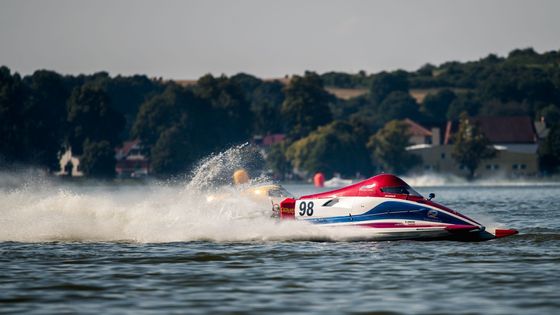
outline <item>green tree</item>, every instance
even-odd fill
[[[538,151],[539,157],[539,164],[541,170],[548,174],[557,173],[560,169],[560,124],[557,120],[556,123],[551,126],[548,135],[540,146]]]
[[[199,157],[200,153],[192,150],[192,144],[189,140],[188,134],[185,130],[181,130],[181,126],[176,125],[164,130],[151,150],[151,165],[154,172],[160,175],[167,176],[177,174],[186,170]]]
[[[132,135],[139,138],[146,145],[150,146],[155,145],[161,135],[165,130],[177,125],[180,121],[185,119],[184,115],[186,115],[191,106],[196,107],[205,106],[199,103],[203,102],[195,97],[193,93],[185,90],[181,87],[177,85],[169,85],[162,93],[154,96],[145,101],[141,106],[132,129]]]
[[[175,85],[167,86],[165,92],[155,96],[146,101],[141,107],[133,128],[133,135],[137,137],[146,145],[151,148],[150,155],[153,171],[163,176],[176,174],[187,169],[202,156],[220,148],[225,143],[221,135],[228,130],[223,130],[221,124],[215,118],[215,110],[205,101],[195,95],[192,91]]]
[[[328,72],[321,75],[321,78],[325,85],[330,87],[347,88],[352,88],[356,87],[355,78],[354,80],[354,75],[346,73],[340,72]]]
[[[117,111],[125,117],[126,124],[121,135],[124,140],[130,138],[130,132],[140,107],[144,102],[147,99],[162,92],[166,86],[159,81],[153,80],[144,75],[136,75],[128,77],[119,76],[102,80],[102,85],[111,101],[111,106]]]
[[[468,179],[471,180],[475,177],[475,172],[482,160],[491,158],[496,155],[496,150],[490,146],[490,142],[477,124],[471,122],[467,114],[461,114],[459,129],[454,137],[454,142],[452,156],[461,167],[467,168],[468,172]]]
[[[461,93],[456,96],[449,106],[448,110],[446,115],[448,120],[458,120],[462,112],[466,112],[472,116],[476,115],[482,105],[478,99],[475,93],[471,92]]]
[[[350,118],[352,115],[357,114],[357,116],[362,116],[362,113],[360,112],[366,109],[371,110],[371,101],[367,95],[362,95],[346,100],[337,98],[335,102],[331,103],[330,106],[331,112],[334,120],[344,120]]]
[[[210,104],[215,110],[213,114],[216,123],[221,125],[223,132],[219,134],[219,143],[225,146],[240,142],[244,142],[249,139],[253,123],[253,118],[249,103],[241,86],[234,81],[224,76],[216,78],[209,74],[202,77],[198,80],[194,91],[197,97],[201,98]]]
[[[434,94],[428,94],[424,99],[422,103],[422,110],[429,120],[435,123],[440,123],[445,122],[447,118],[446,115],[449,109],[451,103],[455,100],[456,96],[454,92],[449,89],[444,89]]]
[[[550,126],[557,124],[560,122],[560,108],[557,106],[553,105],[549,105],[540,110],[539,114],[539,118],[541,118],[542,117],[547,125]]]
[[[273,81],[271,82],[264,82],[255,89],[252,95],[251,108],[254,119],[254,124],[253,126],[254,134],[258,134],[283,133],[283,123],[281,115],[281,110],[284,99],[283,84],[278,81]]]
[[[115,175],[115,153],[113,145],[108,141],[105,140],[96,142],[90,141],[88,138],[83,145],[83,153],[80,162],[80,167],[86,176],[98,178],[113,178]]]
[[[44,167],[52,171],[59,170],[58,155],[62,150],[64,142],[64,131],[66,128],[66,108],[65,104],[69,94],[64,83],[63,77],[55,72],[44,70],[40,70],[23,79],[28,87],[28,91],[24,108],[24,113],[25,120],[23,129],[26,149],[27,162]]]
[[[371,153],[372,161],[382,170],[398,174],[403,174],[422,161],[420,157],[405,150],[410,144],[410,135],[407,124],[402,121],[396,120],[392,120],[376,133],[370,137],[367,146]]]
[[[10,163],[23,161],[26,157],[24,145],[24,127],[25,121],[24,110],[24,106],[26,91],[19,74],[16,73],[12,75],[9,68],[2,66],[0,69],[0,160],[7,164]]]
[[[488,76],[479,82],[479,92],[484,100],[491,100],[496,99],[503,103],[512,102],[516,102],[520,103],[525,102],[532,104],[539,103],[554,103],[558,96],[558,92],[554,84],[552,73],[541,68],[531,67],[524,65],[506,64],[494,68],[489,72]]]
[[[285,99],[281,111],[288,137],[293,140],[296,140],[306,136],[318,127],[331,121],[332,115],[329,108],[328,103],[333,100],[333,96],[328,93],[324,90],[322,81],[316,73],[311,72],[307,72],[303,77],[298,76],[294,76],[285,90]]]
[[[274,177],[280,180],[284,180],[286,175],[292,171],[292,166],[290,162],[286,156],[286,152],[289,145],[286,141],[282,141],[271,146],[266,154],[266,163],[267,167],[273,171]]]
[[[346,176],[353,176],[358,172],[366,173],[371,169],[366,148],[364,142],[360,138],[355,136],[355,131],[349,123],[341,121],[335,121],[327,125],[322,126],[305,137],[291,144],[286,153],[286,155],[291,162],[298,170],[305,171],[309,173],[322,172],[329,176],[336,172]]]
[[[528,116],[526,115],[534,116],[531,109],[532,105],[526,102],[522,102],[512,101],[502,102],[498,100],[490,100],[483,102],[479,111],[479,115],[484,116]]]
[[[124,127],[125,121],[123,115],[119,113],[111,107],[110,100],[106,92],[97,86],[87,84],[74,89],[68,101],[68,121],[70,129],[68,135],[68,143],[71,147],[74,154],[81,154],[83,150],[83,145],[85,141],[96,142],[107,141],[112,147],[117,146],[120,142],[120,134]]]
[[[387,96],[393,92],[404,92],[408,93],[409,85],[407,77],[407,72],[400,70],[391,73],[383,72],[376,74],[373,78],[370,89],[370,96],[372,100],[375,104],[381,103]]]
[[[377,117],[383,124],[391,120],[409,118],[415,118],[419,117],[419,107],[415,99],[411,97],[409,93],[400,91],[396,91],[390,93],[380,104],[377,109]]]
[[[417,73],[421,76],[433,77],[433,73],[436,69],[437,68],[433,65],[429,63],[426,63],[417,70]]]
[[[253,92],[264,82],[257,77],[244,73],[238,73],[238,74],[231,76],[229,80],[230,80],[242,90],[245,95],[248,102],[250,102]]]

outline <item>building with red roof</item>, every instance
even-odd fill
[[[145,153],[145,148],[138,139],[136,140],[128,141],[124,142],[122,147],[115,149],[116,166],[115,169],[118,177],[125,178],[135,178],[144,177],[150,174],[150,162]]]
[[[492,159],[484,160],[476,171],[475,176],[480,177],[503,176],[509,177],[528,176],[535,176],[538,172],[538,136],[534,123],[529,116],[506,117],[502,116],[496,117],[471,117],[474,123],[478,124],[497,152],[496,156]],[[411,141],[412,145],[406,149],[422,157],[423,162],[415,171],[424,171],[455,174],[462,176],[467,175],[467,170],[460,167],[452,157],[454,135],[458,129],[459,121],[448,121],[443,129],[443,134],[440,138],[439,128],[432,128],[431,133],[431,143],[418,144],[414,135],[424,134],[428,136],[425,127],[418,128],[414,122],[410,123],[412,136]]]

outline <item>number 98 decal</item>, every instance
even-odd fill
[[[314,211],[313,209],[314,205],[315,204],[311,201],[307,202],[303,201],[299,203],[299,216],[303,216],[307,215],[308,216],[312,216]]]

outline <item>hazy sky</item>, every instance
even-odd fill
[[[560,1],[451,1],[303,1],[266,1],[262,0],[238,1],[124,1],[120,0],[100,1],[48,1],[0,0],[0,64],[26,75],[37,69],[50,69],[67,74],[89,73],[105,70],[113,75],[138,73],[177,79],[195,79],[206,73],[230,75],[241,71],[264,77],[278,77],[287,74],[299,74],[306,70],[356,72],[360,70],[375,72],[400,68],[413,70],[428,62],[436,64],[452,60],[476,60],[491,53],[505,55],[512,49],[532,46],[539,52],[560,49]]]

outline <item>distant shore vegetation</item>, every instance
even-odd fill
[[[153,175],[164,177],[176,175],[189,170],[203,157],[231,146],[269,135],[282,135],[281,139],[265,147],[266,167],[280,180],[295,169],[309,173],[320,171],[330,176],[336,173],[346,177],[382,171],[405,173],[418,161],[403,149],[409,145],[407,131],[400,122],[407,118],[426,126],[442,125],[447,121],[463,121],[469,116],[528,116],[535,120],[543,120],[549,129],[548,136],[539,143],[539,161],[542,174],[554,174],[560,169],[560,51],[539,53],[529,48],[514,50],[504,57],[491,54],[477,61],[461,62],[452,61],[437,65],[426,64],[417,70],[370,73],[363,71],[356,73],[329,72],[321,74],[311,72],[278,79],[264,79],[243,73],[230,76],[205,75],[195,81],[178,81],[150,78],[144,75],[111,77],[106,71],[87,75],[64,75],[48,70],[40,70],[23,77],[3,65],[0,69],[0,168],[8,168],[14,164],[32,165],[53,173],[60,171],[60,156],[68,150],[81,158],[81,168],[86,176],[108,178],[115,177],[115,149],[127,140],[139,139]],[[456,150],[456,160],[463,161],[461,150]]]

